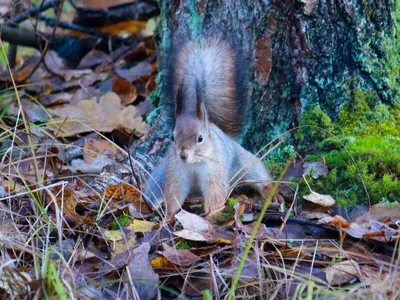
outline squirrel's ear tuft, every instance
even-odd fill
[[[197,80],[195,88],[196,90],[196,104],[197,102],[196,109],[196,114],[198,119],[206,121],[207,119],[207,114],[203,99],[202,98],[202,89],[199,82]]]
[[[176,112],[176,118],[180,116],[181,115],[183,111],[184,93],[183,86],[183,82],[179,87],[177,93],[176,105],[176,109],[175,114]]]

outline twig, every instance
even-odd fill
[[[64,0],[62,0],[59,7],[58,8],[56,21],[52,32],[49,38],[46,42],[45,46],[41,54],[39,61],[32,70],[22,81],[23,82],[30,78],[36,71],[39,67],[42,62],[49,73],[60,78],[63,80],[65,79],[60,75],[49,69],[45,63],[44,58],[49,48],[48,45],[55,35],[55,34],[59,20],[61,15],[64,2]]]
[[[92,28],[90,28],[76,24],[70,23],[65,21],[59,20],[58,23],[58,27],[71,30],[82,32],[87,34],[105,39],[113,39],[120,42],[127,44],[129,44],[133,42],[130,38],[124,38],[117,36],[110,35],[96,30]],[[42,15],[39,15],[38,18],[39,20],[44,21],[47,26],[56,26],[57,24],[57,19]]]
[[[11,19],[6,23],[16,24],[20,23],[30,17],[33,17],[46,10],[52,7],[58,6],[60,2],[60,0],[49,0],[38,7],[34,7],[27,10],[23,12],[17,16]]]
[[[77,7],[77,13],[74,19],[73,23],[86,26],[93,27],[99,27],[107,25],[115,24],[120,22],[132,20],[137,20],[146,21],[151,18],[159,15],[159,9],[157,4],[153,1],[145,1],[137,1],[108,8],[107,10],[99,9],[89,9]]]
[[[40,184],[39,170],[39,166],[37,161],[34,147],[31,135],[31,132],[27,116],[22,104],[16,84],[14,80],[13,76],[6,54],[5,54],[2,40],[0,39],[0,46],[3,51],[3,53],[5,57],[8,68],[8,69],[12,82],[15,93],[18,103],[18,104],[21,109],[21,113],[23,121],[27,136],[29,146],[32,153],[32,157],[33,161],[35,176],[38,184]]]

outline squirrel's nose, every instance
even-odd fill
[[[187,153],[182,151],[181,153],[180,151],[180,158],[185,161],[187,159],[188,155]]]

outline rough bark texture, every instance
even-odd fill
[[[166,77],[165,69],[169,62],[168,54],[173,38],[180,36],[196,39],[202,36],[220,36],[240,46],[250,69],[249,96],[251,104],[250,120],[241,141],[247,148],[259,149],[271,140],[297,125],[298,117],[312,104],[319,104],[324,111],[334,118],[344,104],[351,100],[351,89],[375,90],[383,102],[390,103],[396,101],[398,81],[398,70],[393,66],[393,62],[398,62],[398,43],[395,36],[397,14],[395,8],[397,3],[392,0],[292,0],[256,1],[252,0],[234,1],[206,0],[160,0],[161,17],[156,36],[159,54],[158,96],[163,104]],[[169,135],[172,128],[171,107],[161,105],[150,119],[153,123],[153,130],[146,142],[141,141],[141,145],[136,149],[146,153],[153,146],[154,142]]]

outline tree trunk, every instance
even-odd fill
[[[249,96],[251,107],[250,120],[241,141],[247,148],[259,149],[274,138],[297,126],[299,116],[311,105],[318,104],[330,117],[335,118],[343,105],[352,100],[351,91],[356,88],[363,90],[375,90],[379,96],[378,102],[393,103],[397,95],[398,71],[391,61],[399,61],[398,51],[400,47],[395,36],[396,19],[395,4],[393,0],[290,0],[256,1],[252,0],[234,1],[208,0],[160,0],[161,17],[156,36],[159,58],[158,96],[163,104],[166,65],[169,63],[168,54],[173,37],[180,36],[196,39],[202,36],[215,36],[222,37],[240,46],[250,69]],[[137,150],[147,151],[152,148],[155,142],[169,135],[172,129],[171,114],[171,107],[161,105],[158,110],[149,139],[141,144]]]

